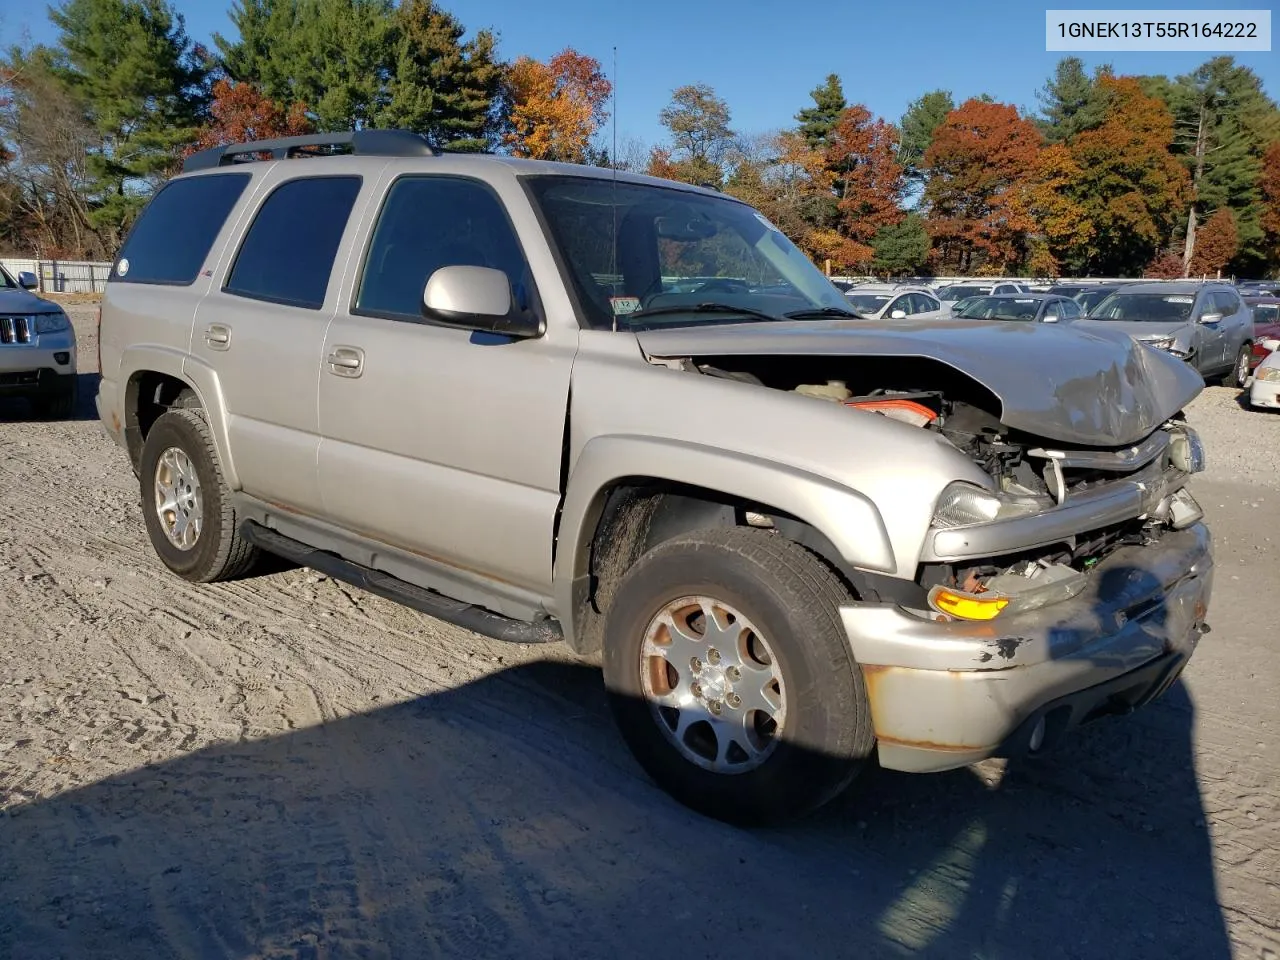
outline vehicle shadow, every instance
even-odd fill
[[[1083,729],[1051,757],[921,777],[873,771],[846,798],[792,827],[746,831],[705,819],[675,804],[639,773],[613,729],[597,669],[545,660],[515,667],[463,686],[267,739],[215,746],[18,808],[0,823],[0,956],[9,957],[610,957],[1183,957],[1210,960],[1230,957],[1192,755],[1193,704],[1183,683],[1137,715]]]
[[[98,416],[94,402],[100,377],[98,373],[77,373],[77,399],[74,411],[69,417],[55,418],[38,417],[30,401],[15,397],[0,397],[0,422],[61,422],[97,420]]]

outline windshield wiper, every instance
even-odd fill
[[[827,306],[815,308],[808,308],[787,312],[782,315],[788,319],[815,319],[825,317],[836,317],[866,319],[858,312]]]
[[[778,321],[780,317],[752,308],[714,302],[705,302],[691,305],[672,305],[636,311],[629,314],[624,314],[619,318],[628,322],[636,318],[649,317],[687,313],[714,313],[733,314],[768,321]]]

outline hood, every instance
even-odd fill
[[[60,309],[56,304],[38,297],[23,289],[5,289],[0,289],[0,314],[32,314],[56,312]]]
[[[1138,339],[1156,339],[1177,335],[1187,330],[1193,323],[1189,320],[1166,322],[1103,320],[1083,318],[1076,324],[1084,324],[1090,329],[1102,328],[1115,330]]]
[[[809,355],[872,357],[926,358],[951,366],[989,389],[1002,403],[1001,421],[1011,428],[1063,443],[1097,446],[1119,446],[1137,442],[1186,405],[1203,389],[1203,379],[1181,360],[1137,343],[1110,323],[1094,325],[1018,324],[950,319],[945,321],[898,321],[884,326],[855,321],[769,322],[635,331],[642,350],[650,357]]]

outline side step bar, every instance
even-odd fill
[[[316,549],[302,542],[281,534],[253,521],[244,521],[240,528],[244,537],[263,550],[385,598],[405,605],[441,620],[500,641],[532,644],[562,641],[563,636],[558,624],[550,619],[533,623],[512,619],[476,606],[461,602],[379,571],[353,563],[333,553]]]

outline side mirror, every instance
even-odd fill
[[[1042,322],[1047,323],[1057,323],[1060,319],[1059,315],[1054,313],[1047,313],[1043,318]]]
[[[508,277],[504,272],[486,267],[456,265],[438,268],[429,279],[423,292],[423,313],[426,318],[445,325],[521,338],[538,337],[544,332],[541,321],[515,306]]]
[[[34,289],[38,287],[38,280],[34,272],[24,271],[19,273],[18,278],[18,282],[21,287],[28,290]]]
[[[1198,322],[1206,324],[1216,323],[1222,320],[1224,315],[1222,313],[1214,312],[1205,313],[1200,316]]]
[[[907,317],[907,313],[901,309],[896,309],[890,312],[890,319],[904,319]]]

